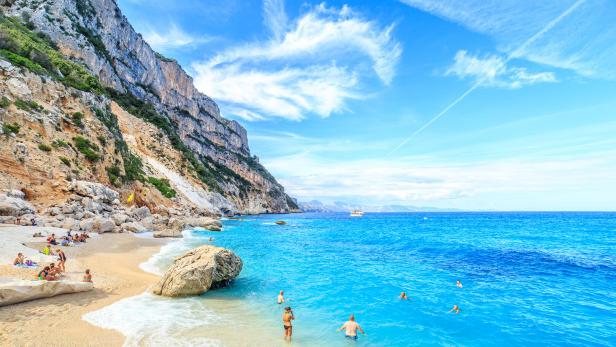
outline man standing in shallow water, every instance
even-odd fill
[[[357,340],[358,336],[357,335],[357,330],[358,330],[363,334],[365,335],[365,333],[358,323],[355,320],[354,314],[351,314],[348,321],[343,324],[337,331],[345,330],[345,337],[353,340]]]
[[[277,303],[280,304],[284,303],[285,301],[284,296],[284,292],[281,290],[279,293],[277,300]]]

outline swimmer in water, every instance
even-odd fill
[[[401,292],[399,298],[402,300],[407,300],[408,298],[406,293],[405,292]]]
[[[454,305],[452,309],[447,313],[450,313],[455,312],[455,314],[459,314],[460,310],[458,306],[459,305]]]
[[[460,280],[457,280],[456,285],[457,287],[462,288],[463,288],[463,286]]]
[[[352,340],[357,340],[357,330],[359,330],[362,334],[366,334],[357,322],[355,322],[355,318],[353,314],[351,314],[348,321],[343,324],[337,331],[345,330],[345,337]]]
[[[284,296],[284,292],[281,290],[279,293],[277,300],[277,303],[280,304],[284,303],[285,301]]]

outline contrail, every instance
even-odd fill
[[[529,46],[559,23],[562,20],[568,16],[587,0],[578,0],[571,6],[557,17],[548,23],[543,29],[536,33],[527,40],[519,47],[507,55],[505,60],[502,61],[496,69],[496,72],[511,60],[520,56],[526,49]],[[426,123],[414,132],[391,151],[387,155],[391,155],[409,142],[413,138],[446,114],[451,109],[481,85],[487,79],[484,77],[476,82],[467,90]]]

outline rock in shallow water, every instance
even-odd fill
[[[195,249],[176,259],[172,265],[161,278],[153,290],[154,294],[172,297],[195,295],[199,295],[209,290],[225,286],[239,275],[243,265],[242,260],[232,252],[226,249],[209,245],[205,245]]]

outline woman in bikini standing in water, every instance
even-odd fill
[[[294,315],[291,309],[291,307],[286,307],[282,317],[283,324],[284,330],[284,339],[290,341],[291,341],[292,333],[292,329],[293,329],[291,321],[295,319]]]

